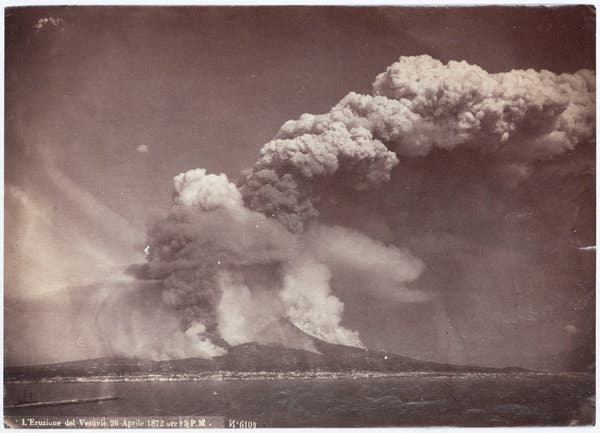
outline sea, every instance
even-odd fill
[[[26,416],[152,416],[163,417],[186,416],[216,416],[257,427],[374,427],[435,426],[553,426],[590,425],[594,423],[595,405],[594,375],[582,373],[456,373],[452,374],[422,373],[383,374],[371,373],[236,373],[221,372],[207,375],[151,375],[132,377],[116,377],[54,378],[38,381],[5,381],[4,394],[5,415]],[[19,401],[52,401],[115,395],[118,400],[32,408],[5,408]]]

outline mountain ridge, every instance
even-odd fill
[[[195,358],[187,358],[171,360],[151,360],[119,355],[49,364],[6,367],[4,373],[5,379],[39,379],[53,377],[77,377],[119,375],[126,376],[145,374],[168,374],[221,371],[254,372],[264,371],[271,372],[295,372],[318,371],[345,372],[359,371],[380,372],[510,372],[529,371],[518,367],[499,368],[457,365],[420,360],[404,356],[355,347],[329,343],[305,333],[287,321],[281,321],[276,335],[285,337],[286,341],[268,337],[258,339],[266,343],[249,342],[231,346],[225,354],[211,359]],[[273,324],[269,324],[265,329],[274,329]]]

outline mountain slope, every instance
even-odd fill
[[[219,370],[252,372],[261,371],[308,371],[312,370],[333,371],[355,371],[398,372],[423,371],[448,372],[467,372],[514,371],[519,369],[507,369],[461,366],[422,361],[406,357],[358,348],[328,343],[305,333],[287,321],[278,321],[267,326],[259,339],[263,344],[255,342],[242,344],[230,347],[225,355],[211,359],[192,358],[164,361],[156,361],[122,357],[110,357],[35,366],[5,367],[5,379],[35,379],[47,377],[70,377],[114,375],[124,376],[129,375],[159,373],[188,373]]]

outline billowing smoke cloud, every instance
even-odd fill
[[[266,287],[255,280],[249,278],[248,271],[245,276],[241,272],[221,271],[218,276],[218,282],[223,295],[217,309],[219,320],[219,328],[222,336],[228,343],[233,345],[256,341],[260,338],[263,330],[271,323],[284,315],[284,307],[275,293],[276,289],[272,287]],[[277,279],[275,275],[268,278]]]
[[[396,155],[390,151],[379,141],[373,138],[371,132],[362,127],[348,127],[340,122],[331,122],[321,127],[317,126],[311,133],[304,133],[289,137],[277,138],[266,144],[261,151],[261,157],[252,169],[243,180],[241,190],[249,207],[276,218],[283,223],[293,232],[297,233],[303,231],[303,221],[318,214],[315,206],[312,188],[313,183],[342,173],[349,185],[358,190],[364,190],[375,187],[388,180],[391,170],[398,161]]]
[[[308,134],[319,134],[331,125],[342,122],[347,128],[366,128],[376,139],[384,142],[398,154],[411,156],[426,155],[435,147],[450,149],[460,146],[475,146],[484,152],[499,153],[504,157],[522,160],[545,158],[571,150],[579,143],[595,136],[595,71],[582,70],[572,74],[557,75],[549,71],[515,70],[506,73],[490,74],[476,65],[452,61],[445,65],[427,55],[415,57],[403,57],[378,76],[373,84],[373,96],[350,93],[326,114],[317,116],[306,114],[295,120],[286,122],[276,136],[280,139],[291,139]]]
[[[286,308],[286,313],[290,320],[301,329],[312,335],[332,343],[364,347],[359,337],[358,332],[349,330],[340,325],[343,309],[343,305],[338,298],[331,294],[330,285],[331,273],[326,266],[309,257],[300,257],[286,265],[283,287],[280,296]]]
[[[326,266],[311,259],[297,259],[302,252],[298,238],[277,221],[244,207],[239,189],[223,175],[206,174],[205,170],[196,169],[174,177],[174,204],[168,217],[150,228],[148,263],[144,270],[146,278],[162,279],[163,288],[162,299],[167,305],[182,312],[182,329],[189,338],[196,337],[201,340],[199,353],[216,356],[222,353],[222,347],[256,340],[265,326],[283,316],[304,331],[334,343],[362,346],[358,334],[340,326],[343,303],[331,293],[329,285],[330,274]]]
[[[241,196],[236,186],[230,183],[225,175],[206,174],[206,170],[202,169],[195,169],[178,175],[174,179],[175,203],[187,206],[196,206],[205,211],[209,211],[221,208],[238,208],[242,206]]]
[[[425,265],[407,250],[375,240],[362,233],[339,227],[328,227],[317,222],[320,195],[323,185],[333,185],[336,191],[367,191],[387,182],[400,157],[425,156],[435,147],[448,150],[459,147],[479,152],[500,162],[498,171],[515,185],[527,179],[529,162],[558,155],[573,149],[579,143],[593,139],[595,128],[595,72],[584,70],[571,75],[531,70],[492,74],[465,62],[442,63],[428,56],[403,57],[375,79],[372,96],[350,93],[327,113],[319,115],[305,114],[284,124],[273,140],[265,144],[255,165],[245,172],[235,185],[224,175],[207,174],[203,169],[191,170],[174,177],[174,202],[169,215],[149,230],[149,253],[143,276],[162,280],[164,302],[182,315],[182,331],[187,338],[196,339],[206,357],[221,354],[228,345],[259,340],[263,329],[283,316],[307,333],[330,342],[364,347],[358,332],[343,325],[343,301],[332,291],[330,283],[338,272],[360,275],[369,283],[362,289],[370,295],[399,302],[425,302],[432,295],[409,287],[423,271]]]
[[[143,273],[145,278],[162,279],[164,302],[173,308],[181,311],[183,329],[188,331],[193,326],[193,334],[227,347],[218,330],[217,307],[221,300],[222,292],[219,281],[219,272],[258,266],[287,260],[295,249],[296,238],[277,222],[243,206],[240,193],[225,175],[206,174],[205,170],[193,170],[174,177],[175,192],[173,206],[168,217],[154,225],[149,231],[149,252]]]

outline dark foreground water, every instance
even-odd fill
[[[590,425],[594,420],[594,375],[542,375],[538,374],[500,375],[465,374],[460,375],[399,376],[374,378],[296,379],[168,381],[59,383],[5,383],[5,404],[9,404],[30,393],[39,401],[69,399],[111,395],[120,396],[121,400],[67,406],[4,410],[7,415],[84,416],[180,416],[186,415],[222,416],[226,419],[256,421],[258,427],[343,426],[433,426]]]

